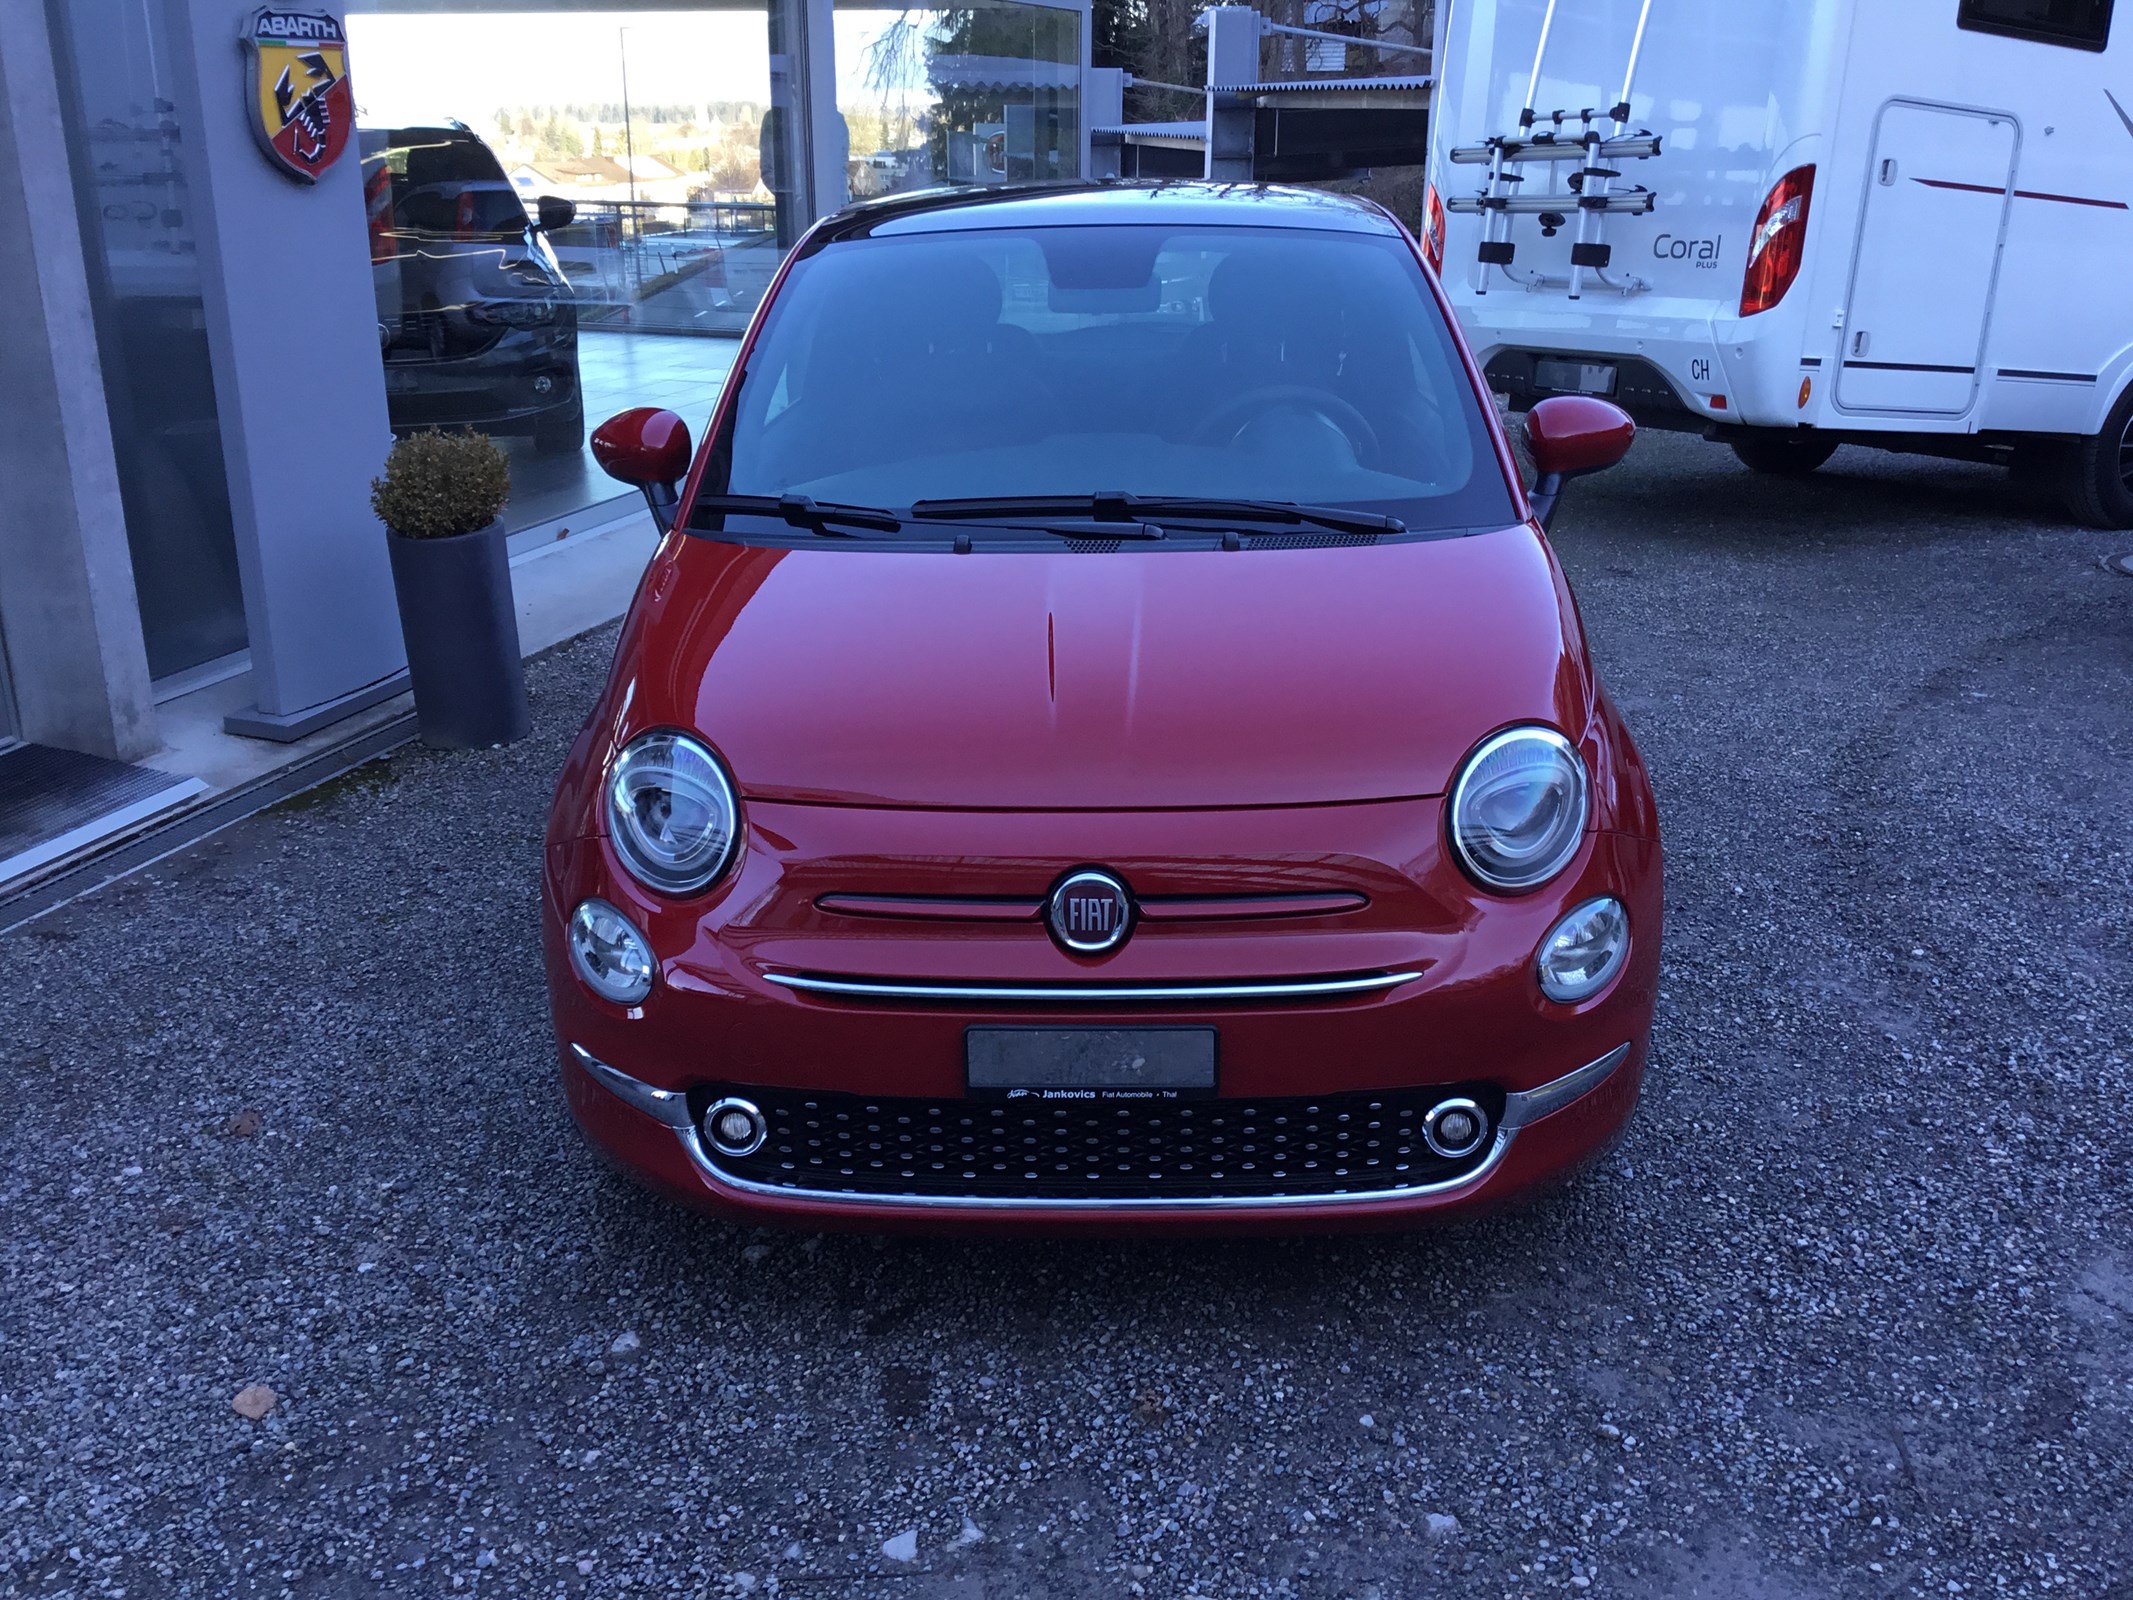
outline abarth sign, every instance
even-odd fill
[[[241,38],[249,62],[246,90],[253,131],[271,162],[295,180],[309,185],[336,162],[347,146],[355,117],[347,71],[345,34],[341,22],[330,15],[289,11],[268,7],[255,12]]]

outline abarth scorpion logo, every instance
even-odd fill
[[[1133,918],[1133,901],[1123,881],[1101,869],[1085,869],[1072,874],[1059,884],[1048,901],[1047,918],[1052,935],[1066,948],[1080,954],[1101,954],[1118,948],[1128,936]]]
[[[334,164],[347,146],[355,114],[347,72],[345,35],[341,23],[333,16],[264,8],[254,14],[241,39],[251,64],[246,86],[253,132],[270,160],[291,178],[309,185]]]

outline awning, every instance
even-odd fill
[[[1079,64],[1010,57],[962,54],[936,54],[927,59],[927,76],[934,88],[993,89],[1078,89],[1080,82]]]

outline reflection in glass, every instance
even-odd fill
[[[55,44],[115,455],[151,675],[163,679],[243,649],[247,639],[208,343],[189,176],[196,153],[187,150],[178,124],[162,8],[107,0],[67,0],[54,8]]]
[[[946,184],[978,184],[1071,178],[1079,175],[1079,13],[1036,5],[1005,3],[936,10],[840,9],[837,15],[840,103],[853,154],[848,167],[852,195],[860,198]]]
[[[576,304],[538,217],[530,217],[489,146],[466,128],[447,126],[360,130],[365,200],[389,413],[395,431],[463,426],[493,435],[527,437],[543,455],[572,455],[584,446],[585,421],[578,369]],[[556,202],[549,219],[560,226],[573,219],[569,202]]]
[[[775,266],[778,209],[800,199],[777,115],[775,12],[566,10],[510,13],[471,7],[459,12],[356,16],[349,28],[361,118],[365,126],[456,125],[488,150],[533,221],[542,196],[571,201],[576,216],[545,239],[572,288],[582,326],[697,333],[739,333]]]
[[[395,431],[467,425],[495,435],[511,457],[514,490],[505,521],[513,531],[569,516],[616,495],[581,447],[588,426],[632,405],[667,406],[696,421],[708,414],[731,358],[731,340],[646,336],[739,334],[780,260],[781,215],[794,236],[805,200],[787,125],[789,64],[775,46],[784,0],[770,10],[405,10],[387,0],[349,20],[388,401]]]

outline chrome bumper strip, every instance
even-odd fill
[[[1421,972],[1407,971],[1306,979],[1280,979],[1251,982],[1214,982],[1143,986],[1070,984],[1034,985],[858,979],[806,974],[763,973],[766,982],[805,992],[858,998],[979,1002],[1106,1004],[1140,1001],[1227,1001],[1327,997],[1378,992],[1422,977]]]
[[[734,1177],[717,1168],[709,1158],[694,1127],[675,1131],[698,1170],[716,1186],[774,1199],[816,1201],[893,1210],[1144,1212],[1173,1212],[1253,1210],[1395,1202],[1477,1186],[1492,1174],[1509,1150],[1513,1135],[1499,1132],[1482,1163],[1465,1175],[1433,1184],[1328,1195],[1282,1195],[1226,1197],[1163,1197],[1136,1199],[1052,1198],[857,1194],[834,1190],[793,1188]]]
[[[676,1129],[694,1131],[685,1092],[654,1088],[595,1057],[582,1046],[572,1042],[570,1049],[577,1062],[600,1084],[633,1108]]]
[[[888,1209],[1179,1212],[1285,1209],[1302,1206],[1339,1207],[1395,1203],[1477,1187],[1490,1177],[1505,1159],[1519,1130],[1597,1089],[1627,1059],[1631,1046],[1627,1042],[1585,1066],[1536,1089],[1508,1094],[1505,1115],[1482,1162],[1469,1173],[1437,1183],[1332,1195],[1208,1197],[1157,1197],[1131,1200],[862,1194],[766,1184],[730,1175],[713,1164],[696,1126],[689,1120],[684,1093],[652,1088],[599,1060],[577,1044],[569,1048],[582,1066],[626,1103],[671,1127],[690,1160],[711,1187],[770,1198]]]
[[[1560,1109],[1596,1089],[1626,1060],[1631,1045],[1625,1043],[1597,1060],[1563,1077],[1532,1090],[1508,1093],[1501,1127],[1508,1132],[1514,1132]]]

